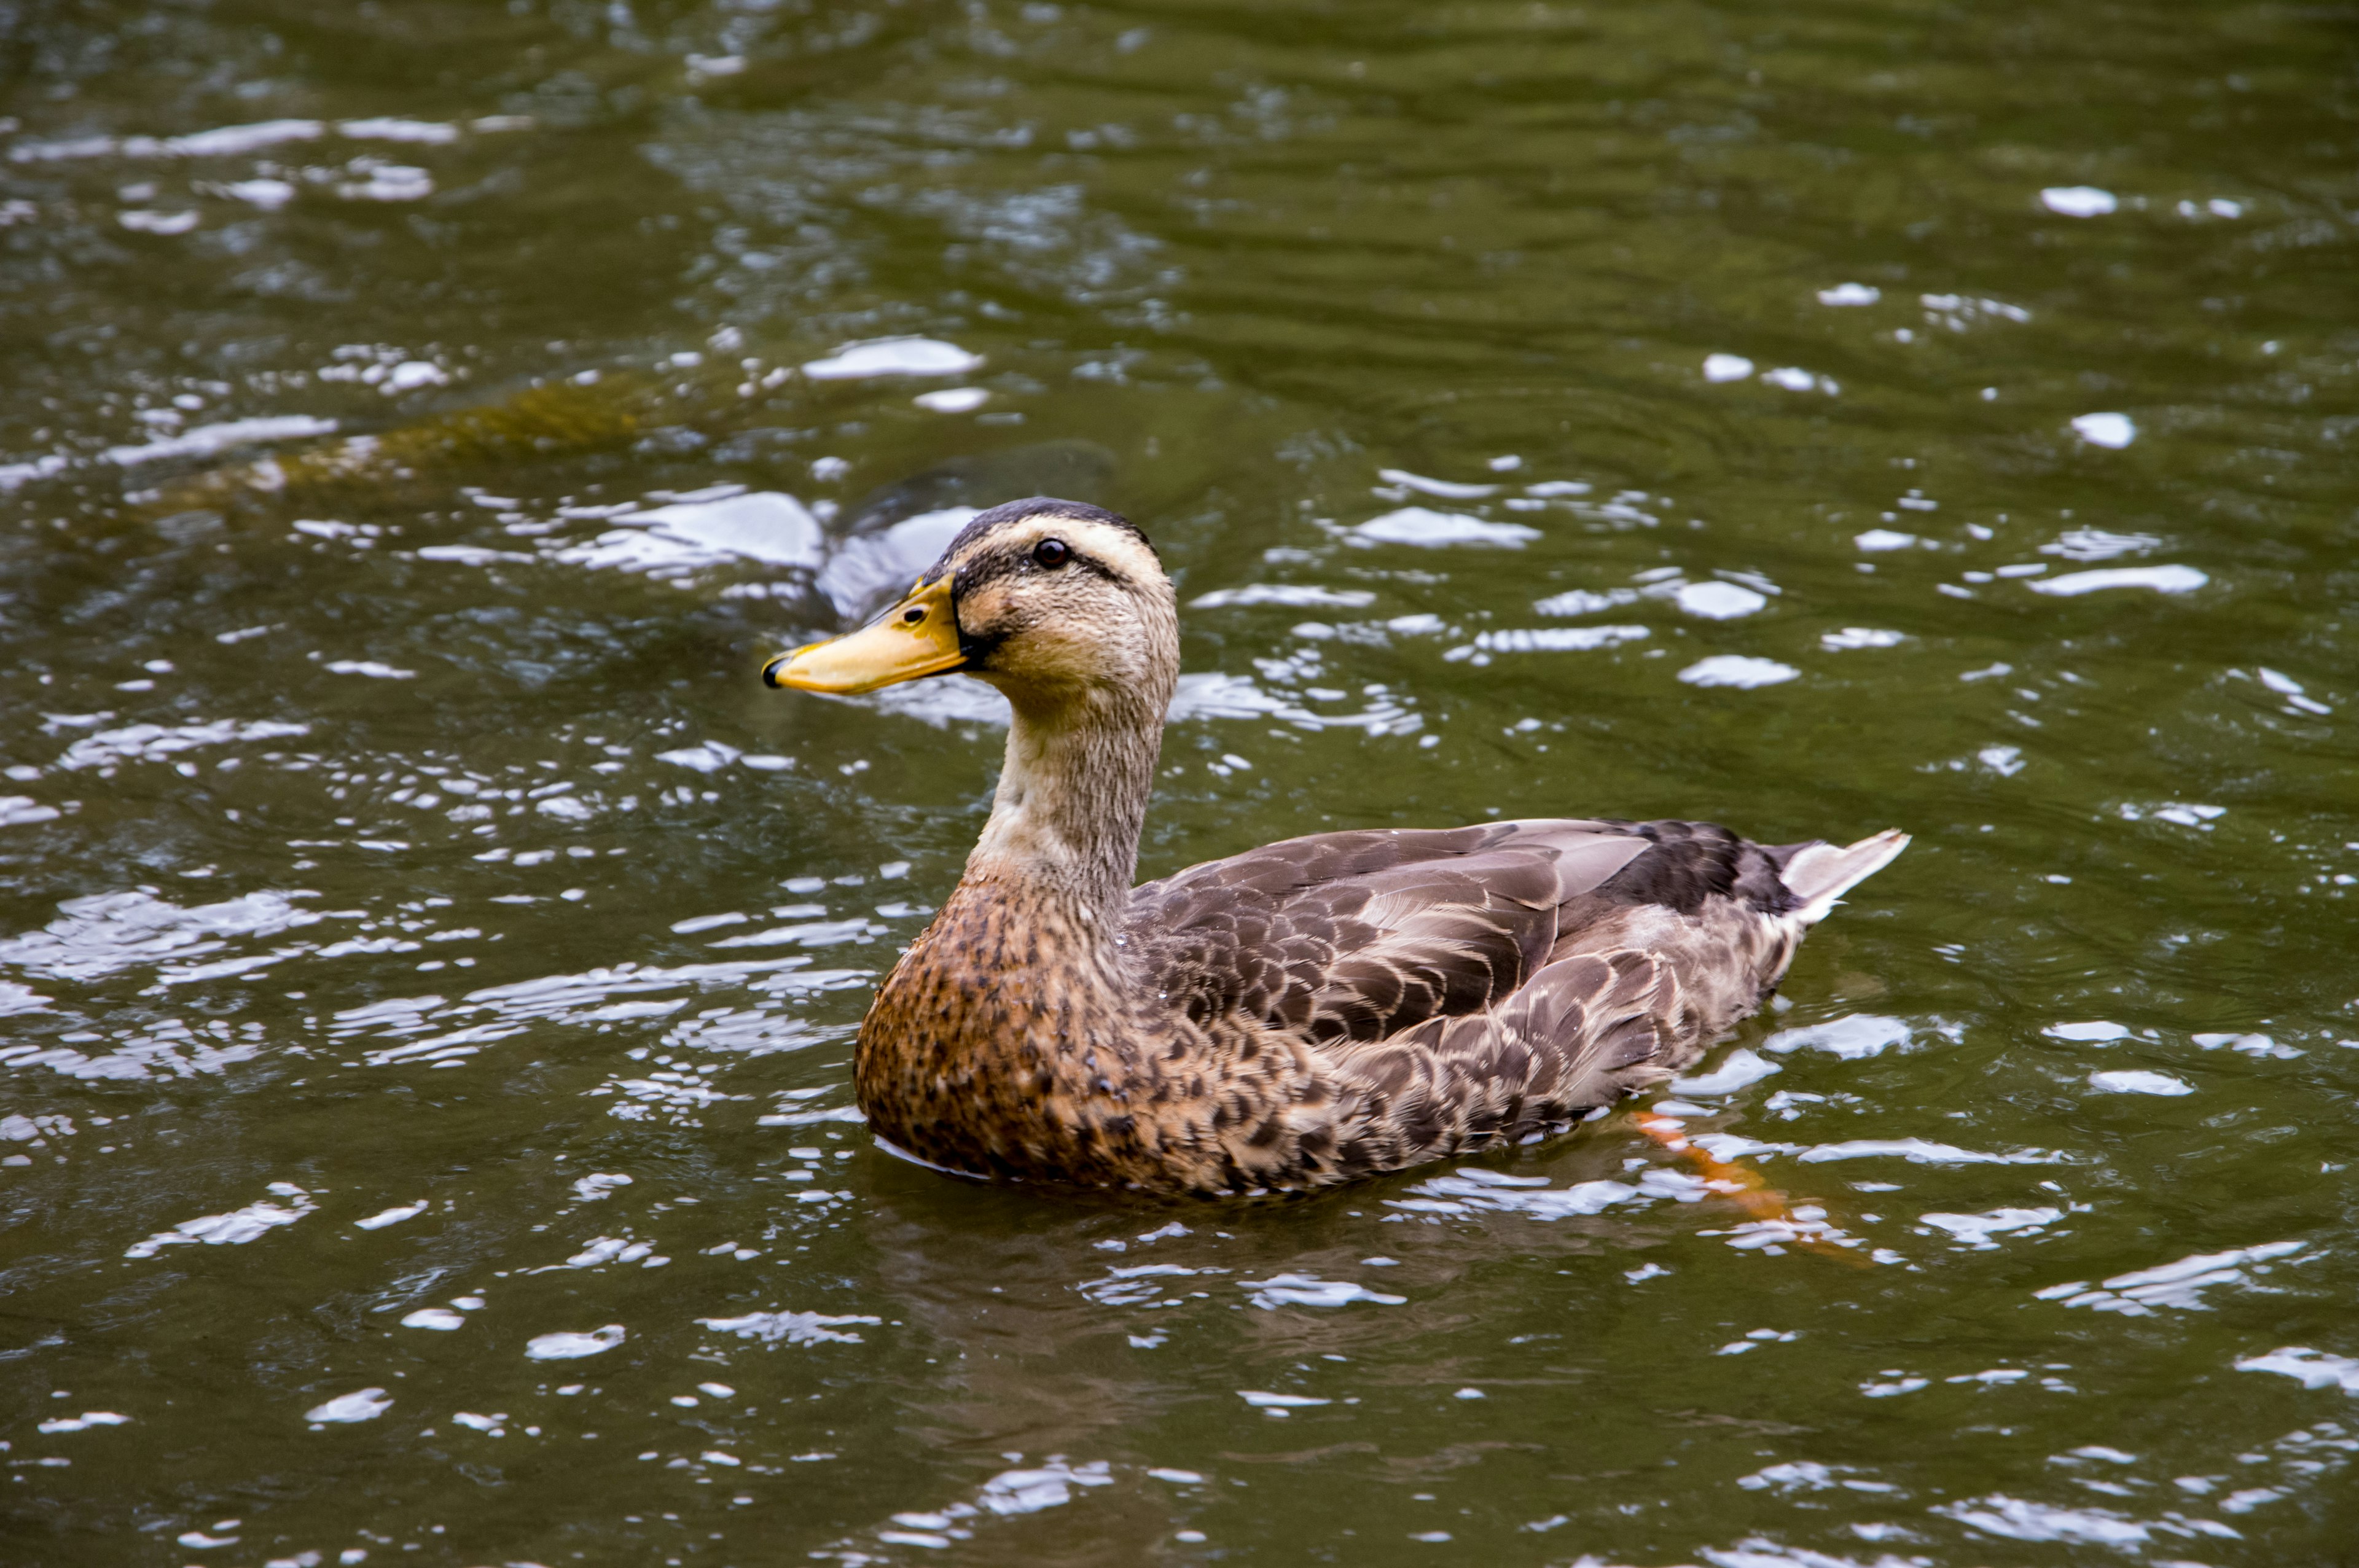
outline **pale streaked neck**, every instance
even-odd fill
[[[1013,719],[993,811],[966,867],[969,880],[1021,884],[1076,907],[1109,937],[1119,931],[1136,869],[1138,842],[1173,682],[1165,676],[1130,687],[1096,687],[1054,706],[1011,698]]]

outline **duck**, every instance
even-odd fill
[[[1476,1152],[1548,1141],[1690,1065],[1773,992],[1808,930],[1909,842],[1894,828],[1841,846],[1821,840],[1764,847],[1713,823],[1601,817],[1497,820],[1460,827],[1356,828],[1285,839],[1133,886],[1142,830],[1180,661],[1176,590],[1147,534],[1125,516],[1044,495],[999,504],[971,518],[913,586],[865,627],[767,659],[766,686],[843,697],[957,673],[1004,694],[1011,717],[992,810],[954,889],[880,984],[857,1034],[853,1089],[874,1134],[889,1150],[954,1173],[1006,1182],[1207,1199],[1303,1193]]]

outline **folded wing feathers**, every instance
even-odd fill
[[[1515,821],[1451,830],[1343,832],[1281,842],[1140,887],[1132,899],[1132,928],[1167,997],[1201,1021],[1230,1009],[1298,1033],[1363,1086],[1400,1149],[1535,1131],[1667,1076],[1673,1057],[1772,976],[1752,973],[1763,948],[1790,954],[1792,935],[1769,943],[1771,923],[1788,932],[1823,917],[1843,892],[1890,861],[1908,842],[1894,829],[1842,848],[1818,843],[1765,851],[1708,824]],[[1616,909],[1662,885],[1679,906],[1719,886],[1762,922],[1761,941],[1672,955],[1603,945],[1549,962],[1576,900],[1596,914],[1595,892],[1653,847],[1663,851],[1603,896]],[[1611,941],[1615,925],[1585,928]],[[1685,989],[1677,963],[1695,968]]]

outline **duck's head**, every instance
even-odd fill
[[[965,672],[1001,688],[1020,709],[1060,706],[1098,693],[1133,693],[1154,701],[1166,698],[1177,668],[1177,628],[1173,589],[1147,536],[1125,517],[1083,503],[1039,497],[1005,503],[976,515],[905,596],[860,631],[776,656],[762,667],[766,686],[851,695],[929,676]]]

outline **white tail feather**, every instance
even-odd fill
[[[1888,829],[1847,846],[1815,844],[1798,851],[1784,868],[1782,879],[1789,891],[1804,903],[1789,917],[1812,925],[1823,919],[1846,891],[1885,867],[1909,844],[1909,836],[1897,829]]]

